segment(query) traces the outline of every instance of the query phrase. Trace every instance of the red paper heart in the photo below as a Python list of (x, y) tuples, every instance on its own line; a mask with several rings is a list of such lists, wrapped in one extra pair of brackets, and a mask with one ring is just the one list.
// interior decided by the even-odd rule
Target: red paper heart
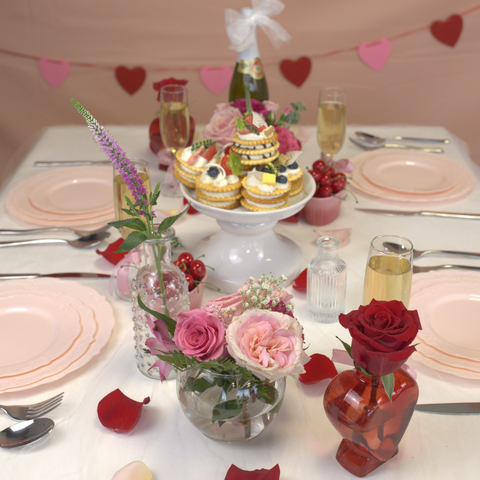
[(309, 361), (304, 366), (306, 372), (299, 375), (300, 382), (307, 385), (315, 384), (327, 378), (334, 378), (338, 373), (332, 361), (324, 355), (320, 354), (312, 354)]
[(132, 69), (122, 66), (116, 68), (115, 73), (117, 80), (124, 89), (131, 95), (140, 89), (144, 82), (146, 77), (146, 71), (141, 67), (137, 67)]
[(463, 26), (463, 20), (460, 15), (454, 14), (449, 17), (446, 21), (437, 21), (431, 24), (430, 29), (433, 36), (439, 41), (449, 46), (454, 47), (458, 40), (460, 36)]
[(283, 60), (280, 64), (280, 69), (285, 78), (298, 87), (299, 87), (304, 83), (308, 76), (311, 70), (311, 60), (307, 57), (302, 57), (295, 61), (289, 60)]
[(265, 469), (259, 469), (251, 471), (243, 470), (232, 464), (227, 473), (225, 480), (279, 480), (280, 476), (280, 468), (278, 464), (273, 467), (269, 470)]
[(300, 273), (300, 274), (293, 282), (292, 287), (294, 290), (301, 291), (306, 291), (307, 285), (307, 268)]

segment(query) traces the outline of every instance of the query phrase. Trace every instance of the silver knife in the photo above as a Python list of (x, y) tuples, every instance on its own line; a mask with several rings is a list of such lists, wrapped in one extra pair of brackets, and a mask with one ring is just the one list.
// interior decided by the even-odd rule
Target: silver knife
[(39, 278), (43, 277), (66, 278), (108, 278), (112, 275), (108, 274), (99, 273), (79, 272), (67, 272), (63, 273), (58, 273), (44, 274), (36, 273), (14, 274), (0, 274), (0, 280), (18, 279)]
[(112, 165), (111, 160), (101, 160), (97, 161), (36, 161), (34, 164), (35, 167), (51, 167), (72, 166), (78, 166), (89, 165), (93, 166), (100, 165)]
[(415, 410), (423, 412), (435, 413), (442, 414), (480, 414), (480, 402), (474, 402), (470, 403), (450, 403), (428, 404), (416, 405)]
[(480, 219), (480, 214), (470, 213), (460, 213), (446, 212), (424, 211), (423, 210), (417, 211), (406, 211), (378, 209), (360, 208), (356, 208), (356, 210), (369, 213), (381, 214), (390, 215), (411, 216), (415, 215), (424, 216), (437, 217), (450, 218), (473, 219)]

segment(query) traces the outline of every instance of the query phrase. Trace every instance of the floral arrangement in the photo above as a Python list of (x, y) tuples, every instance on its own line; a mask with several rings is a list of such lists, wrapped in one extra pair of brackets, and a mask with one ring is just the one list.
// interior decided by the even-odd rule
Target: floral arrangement
[[(283, 113), (277, 118), (277, 113), (280, 106), (276, 103), (268, 100), (261, 102), (255, 99), (250, 99), (251, 105), (253, 111), (261, 114), (264, 118), (268, 125), (273, 125), (278, 136), (278, 140), (280, 144), (279, 151), (284, 154), (290, 151), (297, 151), (301, 149), (300, 143), (288, 126), (288, 124), (297, 124), (300, 119), (300, 111), (305, 110), (305, 105), (302, 103), (292, 103), (290, 108), (285, 109)], [(235, 119), (242, 118), (247, 111), (247, 101), (244, 97), (229, 103), (221, 103), (217, 104), (213, 115), (203, 131), (203, 135), (207, 138), (217, 141), (221, 146), (231, 142), (237, 124)]]
[[(157, 203), (160, 193), (160, 181), (149, 195), (136, 169), (125, 153), (105, 128), (99, 124), (95, 118), (78, 102), (72, 98), (71, 101), (77, 110), (85, 119), (93, 135), (94, 140), (111, 161), (114, 167), (118, 170), (133, 196), (134, 202), (125, 196), (128, 208), (123, 210), (130, 218), (108, 223), (118, 229), (124, 227), (133, 230), (120, 246), (116, 253), (127, 252), (135, 248), (147, 239), (161, 238), (162, 232), (169, 228), (187, 211), (188, 207), (179, 214), (164, 218), (158, 225), (154, 224), (155, 213), (152, 209)], [(160, 279), (163, 279), (161, 264), (163, 253), (160, 249), (164, 247), (160, 247), (154, 252), (156, 264)], [(165, 314), (169, 314), (166, 304), (165, 293), (162, 289)], [(163, 280), (159, 285), (163, 288)]]
[(415, 346), (411, 345), (421, 327), (420, 319), (416, 310), (407, 310), (402, 302), (396, 300), (386, 301), (377, 301), (373, 299), (369, 305), (363, 306), (347, 314), (340, 314), (339, 321), (342, 326), (348, 329), (352, 339), (351, 346), (342, 341), (343, 345), (354, 361), (355, 367), (367, 375), (381, 377), (386, 392), (391, 400), (394, 384), (393, 372), (401, 367), (415, 350)]
[[(203, 309), (196, 309), (180, 313), (175, 321), (148, 309), (146, 310), (158, 320), (147, 319), (153, 336), (146, 340), (146, 345), (159, 359), (151, 368), (159, 367), (161, 381), (167, 377), (172, 366), (181, 371), (196, 369), (200, 372), (209, 371), (215, 374), (227, 374), (240, 376), (243, 382), (256, 391), (256, 396), (266, 403), (272, 404), (275, 399), (275, 391), (273, 382), (288, 375), (305, 372), (303, 366), (309, 359), (303, 348), (303, 328), (293, 315), (293, 306), (289, 300), (293, 297), (286, 293), (280, 285), (287, 279), (283, 276), (276, 280), (273, 276), (263, 276), (259, 279), (250, 278), (238, 292), (209, 302)], [(206, 389), (204, 378), (197, 376), (198, 380), (191, 385), (192, 390)], [(227, 394), (232, 385), (221, 382), (218, 378), (211, 381)], [(233, 405), (232, 416), (238, 414), (239, 405)]]

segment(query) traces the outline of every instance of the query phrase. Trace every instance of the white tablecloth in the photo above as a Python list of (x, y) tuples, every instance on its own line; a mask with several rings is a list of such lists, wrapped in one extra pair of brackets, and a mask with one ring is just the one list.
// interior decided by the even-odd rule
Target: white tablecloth
[[(328, 380), (313, 386), (304, 386), (292, 377), (288, 379), (285, 400), (277, 419), (257, 439), (241, 444), (220, 444), (202, 436), (188, 421), (181, 411), (176, 398), (175, 381), (160, 382), (149, 380), (137, 371), (134, 358), (130, 304), (110, 295), (108, 279), (81, 281), (97, 290), (113, 305), (117, 325), (108, 344), (88, 365), (58, 381), (18, 393), (0, 394), (0, 404), (36, 402), (62, 391), (66, 392), (63, 404), (48, 415), (56, 422), (54, 433), (39, 443), (13, 450), (0, 450), (0, 479), (63, 480), (109, 480), (117, 470), (131, 461), (140, 460), (148, 465), (156, 480), (175, 480), (196, 479), (223, 480), (231, 463), (247, 471), (280, 465), (282, 480), (352, 478), (334, 459), (341, 438), (328, 421), (323, 409), (323, 396)], [(274, 229), (297, 242), (302, 248), (305, 266), (316, 253), (315, 241), (321, 230), (352, 228), (352, 237), (338, 252), (348, 265), (347, 311), (355, 309), (361, 302), (366, 257), (370, 240), (381, 233), (399, 234), (411, 238), (416, 248), (479, 250), (480, 221), (432, 218), (377, 216), (356, 211), (354, 199), (349, 196), (343, 204), (339, 218), (327, 227), (313, 227), (301, 221), (297, 224), (281, 222)], [(480, 416), (445, 416), (415, 413), (400, 446), (400, 454), (372, 474), (370, 478), (476, 479), (480, 470), (478, 447)], [(82, 271), (111, 272), (112, 266), (92, 250), (79, 250), (64, 246), (28, 246), (0, 250), (0, 273)], [(39, 160), (105, 159), (85, 126), (48, 127), (0, 192), (0, 201), (3, 206), (7, 190), (23, 179), (39, 173), (32, 163)], [(480, 401), (480, 381), (459, 378), (430, 369), (416, 362), (409, 361), (418, 373), (421, 403)], [(145, 406), (139, 425), (129, 434), (117, 434), (102, 427), (98, 420), (96, 410), (99, 400), (116, 388), (138, 401), (150, 395), (151, 403)], [(304, 326), (309, 353), (331, 354), (333, 348), (341, 348), (336, 335), (349, 342), (348, 332), (339, 325), (321, 325), (310, 321), (305, 315), (305, 295), (294, 292), (297, 316)], [(113, 126), (108, 129), (130, 156), (144, 158), (150, 162), (153, 182), (164, 175), (156, 169), (156, 156), (148, 149), (148, 128), (144, 126)], [(434, 207), (450, 211), (477, 212), (480, 201), (480, 169), (469, 159), (467, 149), (456, 140), (444, 148), (449, 156), (464, 161), (471, 169), (477, 180), (474, 190), (466, 197), (451, 204)], [(199, 240), (220, 228), (213, 219), (200, 214), (182, 218), (174, 227), (188, 250)], [(372, 127), (362, 126), (362, 130), (388, 135), (394, 133), (430, 137), (453, 137), (445, 129), (438, 127)], [(315, 130), (310, 126), (300, 163), (305, 168), (318, 158)], [(357, 194), (360, 207), (391, 207), (383, 202)], [(348, 157), (361, 152), (359, 148), (347, 141), (337, 158)], [(3, 207), (0, 226), (22, 228), (22, 224), (9, 217)], [(162, 209), (181, 207), (181, 199), (166, 199), (159, 201)], [(0, 430), (15, 422), (5, 415), (0, 415)], [(437, 257), (422, 261), (418, 264), (439, 263), (447, 259)], [(218, 296), (214, 291), (206, 291), (205, 298)], [(111, 242), (118, 236), (112, 231)], [(338, 365), (339, 370), (349, 367)]]

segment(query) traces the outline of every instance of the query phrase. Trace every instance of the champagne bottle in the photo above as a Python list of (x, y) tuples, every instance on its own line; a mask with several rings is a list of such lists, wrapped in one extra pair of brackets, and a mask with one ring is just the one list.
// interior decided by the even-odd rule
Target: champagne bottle
[[(268, 89), (260, 57), (255, 33), (255, 40), (251, 46), (245, 50), (238, 53), (237, 60), (231, 82), (229, 93), (229, 101), (231, 102), (239, 98), (245, 98), (244, 84), (247, 86), (251, 97), (259, 101), (269, 100)], [(254, 11), (249, 8), (243, 8), (241, 11), (243, 17), (248, 18)]]

